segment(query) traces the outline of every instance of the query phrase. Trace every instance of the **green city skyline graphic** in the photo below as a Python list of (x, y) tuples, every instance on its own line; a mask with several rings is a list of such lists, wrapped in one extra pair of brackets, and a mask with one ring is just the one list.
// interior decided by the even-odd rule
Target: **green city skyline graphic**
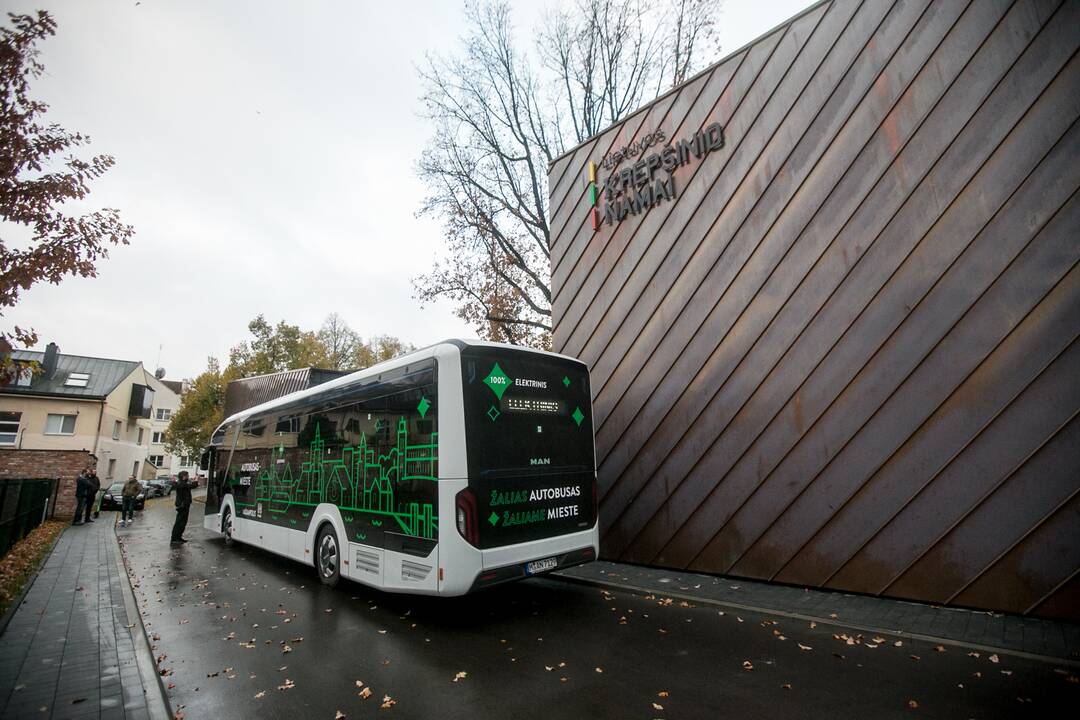
[[(283, 461), (284, 446), (271, 450), (272, 467), (260, 469), (254, 484), (254, 501), (236, 503), (240, 506), (252, 507), (261, 503), (268, 512), (279, 515), (287, 513), (293, 506), (309, 508), (327, 502), (338, 506), (346, 522), (353, 522), (343, 513), (362, 513), (379, 517), (371, 522), (376, 527), (382, 526), (382, 518), (392, 518), (404, 534), (429, 539), (436, 536), (438, 519), (433, 503), (410, 502), (407, 507), (399, 509), (395, 501), (397, 487), (405, 483), (434, 483), (431, 492), (437, 492), (438, 432), (433, 432), (429, 443), (409, 444), (407, 418), (398, 419), (396, 443), (386, 454), (379, 454), (376, 449), (368, 447), (366, 434), (361, 434), (359, 444), (343, 447), (338, 457), (327, 458), (325, 443), (321, 436), (321, 423), (315, 423), (315, 432), (309, 446), (309, 459), (301, 463), (299, 474), (295, 473), (291, 465)], [(420, 414), (424, 416), (431, 403), (422, 397)], [(367, 539), (361, 533), (357, 539)]]

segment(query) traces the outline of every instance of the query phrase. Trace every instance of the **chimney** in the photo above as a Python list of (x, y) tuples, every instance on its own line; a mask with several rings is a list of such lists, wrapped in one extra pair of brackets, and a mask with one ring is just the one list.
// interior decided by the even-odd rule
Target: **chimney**
[(46, 379), (51, 379), (55, 374), (57, 368), (59, 348), (54, 342), (50, 342), (46, 348), (42, 364), (43, 374)]

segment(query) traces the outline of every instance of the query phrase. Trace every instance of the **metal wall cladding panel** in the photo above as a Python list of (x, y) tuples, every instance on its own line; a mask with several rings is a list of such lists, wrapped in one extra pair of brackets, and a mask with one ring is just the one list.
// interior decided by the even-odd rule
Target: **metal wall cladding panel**
[[(942, 1), (837, 0), (817, 5), (628, 119), (558, 159), (551, 166), (555, 349), (586, 359), (593, 372), (603, 555), (625, 560), (943, 603), (1068, 618), (1079, 618), (1080, 457), (1078, 439), (1080, 348), (1080, 171), (1074, 159), (1080, 155), (1080, 4), (1043, 0)], [(677, 198), (594, 233), (585, 192), (588, 163), (659, 126), (671, 138), (685, 137), (713, 121), (725, 126), (725, 146), (676, 171)]]
[[(750, 299), (771, 302), (777, 294), (755, 292), (769, 277), (791, 279), (790, 265), (776, 266), (798, 234), (799, 222), (823, 191), (834, 184), (835, 164), (830, 156), (828, 163), (814, 168), (813, 185), (794, 199), (765, 236), (754, 230), (772, 224), (754, 217), (762, 214), (774, 218), (793, 189), (788, 177), (803, 177), (813, 164), (804, 160), (821, 139), (821, 133), (806, 133), (789, 157), (792, 171), (775, 180), (755, 208), (750, 222), (728, 218), (725, 209), (713, 231), (727, 226), (736, 235), (702, 282), (681, 285), (694, 293), (659, 346), (652, 349), (639, 377), (654, 377), (658, 383), (639, 412), (640, 403), (627, 394), (620, 399), (619, 416), (631, 419), (627, 433), (603, 463), (613, 469), (633, 458), (628, 474), (636, 487), (656, 467), (672, 461), (673, 453), (701, 453), (711, 439), (704, 436), (725, 419), (713, 417), (706, 423), (694, 422), (703, 433), (689, 437), (665, 422), (665, 413), (697, 419), (754, 337), (751, 327), (732, 326), (741, 315), (763, 325), (774, 312), (743, 313), (743, 309)], [(835, 111), (849, 100), (850, 94), (833, 94), (817, 114), (810, 128), (835, 126)], [(829, 148), (843, 153), (857, 150), (855, 124), (847, 124), (843, 137)], [(874, 67), (874, 61), (851, 63), (850, 54), (842, 57), (850, 64), (849, 83), (862, 67)], [(878, 48), (888, 57), (889, 43), (883, 40), (870, 53), (878, 63), (884, 62)], [(622, 423), (604, 424), (599, 445), (607, 447), (605, 433)], [(796, 105), (795, 110), (806, 112), (814, 109)], [(714, 298), (709, 295), (718, 287), (723, 288)], [(804, 238), (818, 238), (820, 234), (805, 234)], [(892, 35), (892, 48), (899, 41)], [(733, 411), (739, 406), (724, 404)], [(716, 338), (725, 338), (718, 347)], [(628, 457), (626, 450), (638, 453)], [(824, 92), (816, 95), (823, 102)]]

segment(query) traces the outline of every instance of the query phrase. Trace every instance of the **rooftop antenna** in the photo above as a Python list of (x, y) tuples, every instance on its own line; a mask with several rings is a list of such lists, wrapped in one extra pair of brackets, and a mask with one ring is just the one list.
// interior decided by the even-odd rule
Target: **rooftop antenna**
[(160, 361), (162, 349), (163, 345), (159, 343), (158, 355), (155, 364), (156, 369), (161, 367), (161, 361)]

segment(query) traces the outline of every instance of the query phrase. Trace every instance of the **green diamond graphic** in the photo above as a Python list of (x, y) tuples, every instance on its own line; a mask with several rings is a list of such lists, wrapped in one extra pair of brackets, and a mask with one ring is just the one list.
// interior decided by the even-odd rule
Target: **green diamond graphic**
[(562, 380), (562, 381), (565, 387), (569, 387), (569, 386), (571, 382), (567, 376), (563, 376), (565, 377)]
[(573, 411), (572, 418), (574, 419), (578, 426), (580, 426), (585, 416), (584, 415), (579, 407), (576, 407), (574, 413)]
[(487, 414), (492, 421), (494, 422), (501, 413), (492, 405), (487, 413)]
[(499, 520), (499, 516), (496, 512), (492, 512), (488, 519), (492, 526), (496, 526)]
[(417, 409), (421, 415), (423, 419), (426, 415), (427, 411), (430, 409), (431, 405), (426, 397), (422, 397), (422, 398), (417, 407)]
[(483, 381), (496, 395), (501, 400), (504, 393), (511, 384), (511, 380), (503, 371), (497, 362)]

